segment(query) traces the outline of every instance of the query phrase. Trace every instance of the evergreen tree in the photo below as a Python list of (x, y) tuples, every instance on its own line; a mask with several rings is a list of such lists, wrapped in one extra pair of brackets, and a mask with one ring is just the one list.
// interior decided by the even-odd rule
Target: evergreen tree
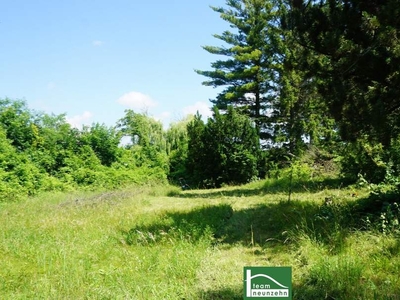
[(226, 114), (221, 114), (217, 108), (214, 108), (214, 114), (205, 125), (198, 114), (188, 126), (189, 143), (188, 154), (188, 172), (196, 182), (206, 187), (219, 187), (222, 183), (235, 184), (243, 184), (258, 176), (258, 162), (260, 155), (259, 139), (255, 128), (252, 121), (246, 116), (239, 114), (232, 106), (228, 106)]
[(277, 92), (272, 107), (271, 114), (274, 142), (285, 145), (290, 153), (298, 156), (309, 145), (318, 146), (331, 145), (332, 136), (335, 136), (335, 122), (328, 113), (327, 106), (318, 92), (316, 78), (311, 74), (306, 72), (303, 68), (306, 62), (315, 58), (306, 55), (303, 47), (298, 44), (293, 34), (293, 30), (290, 17), (290, 7), (284, 0), (277, 2), (277, 14), (280, 19), (275, 28), (275, 38), (271, 40), (276, 57), (273, 65), (276, 76), (275, 82)]
[(276, 22), (271, 1), (259, 0), (226, 0), (229, 8), (211, 7), (215, 11), (220, 13), (221, 18), (228, 22), (233, 31), (225, 31), (220, 35), (215, 33), (214, 37), (224, 42), (224, 46), (219, 47), (211, 46), (202, 47), (210, 53), (227, 57), (227, 60), (218, 60), (211, 64), (213, 71), (204, 71), (196, 70), (196, 72), (211, 79), (202, 83), (207, 86), (218, 87), (226, 87), (215, 99), (210, 101), (219, 109), (226, 110), (231, 105), (240, 108), (255, 121), (258, 132), (265, 136), (268, 132), (262, 128), (267, 118), (267, 112), (273, 89), (272, 84), (274, 75), (270, 71), (271, 60), (274, 52), (269, 47), (268, 38), (271, 34), (269, 24)]
[(387, 147), (400, 132), (400, 102), (398, 98), (400, 90), (400, 75), (398, 68), (400, 61), (400, 45), (398, 38), (400, 31), (400, 7), (398, 1), (394, 0), (382, 1), (372, 0), (354, 0), (326, 1), (293, 1), (293, 7), (292, 18), (298, 42), (302, 44), (308, 52), (319, 58), (304, 66), (318, 79), (319, 91), (329, 106), (331, 113), (339, 123), (341, 136), (348, 141), (354, 141), (366, 134), (370, 140), (380, 142)]
[(296, 42), (293, 36), (290, 14), (290, 6), (286, 0), (231, 0), (227, 2), (228, 8), (213, 8), (225, 20), (230, 24), (234, 31), (226, 31), (221, 35), (214, 35), (228, 46), (216, 47), (207, 46), (203, 48), (213, 54), (225, 56), (228, 60), (218, 60), (212, 64), (214, 71), (196, 71), (200, 74), (211, 78), (203, 84), (215, 87), (226, 87), (212, 102), (218, 109), (226, 110), (229, 105), (235, 106), (254, 120), (260, 137), (264, 144), (271, 147), (287, 147), (287, 151), (297, 155), (307, 146), (307, 141), (317, 144), (327, 139), (322, 133), (332, 134), (335, 128), (333, 123), (326, 114), (326, 106), (315, 89), (315, 82), (314, 78), (301, 69), (303, 48)]
[(205, 152), (204, 138), (205, 125), (199, 113), (197, 113), (192, 121), (187, 125), (188, 143), (188, 148), (186, 168), (189, 176), (191, 177), (191, 181), (195, 183), (201, 183), (205, 177), (204, 174), (205, 169), (208, 165), (207, 160), (208, 153)]

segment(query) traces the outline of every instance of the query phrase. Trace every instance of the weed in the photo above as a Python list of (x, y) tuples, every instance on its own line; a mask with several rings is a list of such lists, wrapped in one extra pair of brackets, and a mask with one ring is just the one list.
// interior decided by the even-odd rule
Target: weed
[(383, 234), (388, 234), (390, 233), (395, 234), (399, 234), (400, 232), (400, 226), (399, 222), (400, 214), (400, 208), (397, 202), (395, 202), (390, 204), (385, 202), (380, 215), (380, 229)]

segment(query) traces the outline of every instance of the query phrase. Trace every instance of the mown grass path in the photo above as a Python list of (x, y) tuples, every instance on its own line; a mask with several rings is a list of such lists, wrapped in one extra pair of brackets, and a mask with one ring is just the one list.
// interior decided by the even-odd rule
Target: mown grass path
[[(398, 237), (369, 230), (361, 230), (360, 221), (347, 204), (355, 202), (353, 190), (328, 188), (311, 191), (296, 191), (288, 203), (286, 194), (277, 190), (270, 192), (262, 187), (260, 182), (243, 187), (206, 191), (180, 191), (172, 187), (131, 188), (120, 191), (91, 193), (49, 194), (15, 203), (3, 203), (0, 207), (0, 299), (242, 299), (243, 266), (293, 266), (294, 299), (400, 299), (400, 245)], [(334, 202), (326, 205), (327, 198)], [(364, 197), (362, 190), (357, 197)]]

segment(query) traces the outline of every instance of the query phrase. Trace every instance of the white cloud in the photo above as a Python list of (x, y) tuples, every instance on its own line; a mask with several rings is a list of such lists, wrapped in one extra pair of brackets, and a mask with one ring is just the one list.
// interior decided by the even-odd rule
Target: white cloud
[(184, 115), (188, 115), (190, 114), (195, 115), (197, 112), (198, 111), (203, 118), (207, 119), (207, 118), (212, 116), (212, 111), (208, 104), (206, 102), (198, 101), (193, 105), (183, 108), (183, 111)]
[(72, 117), (68, 117), (67, 115), (66, 119), (67, 123), (69, 123), (72, 127), (77, 128), (81, 128), (83, 124), (84, 125), (88, 125), (88, 120), (92, 118), (93, 114), (91, 112), (87, 111), (84, 112), (84, 113), (80, 115), (76, 115)]
[(157, 106), (157, 104), (150, 96), (137, 92), (133, 91), (125, 94), (117, 100), (118, 103), (124, 106), (134, 109), (146, 109)]
[(103, 45), (105, 43), (102, 41), (98, 40), (94, 40), (93, 42), (92, 40), (92, 45), (96, 47), (99, 47)]

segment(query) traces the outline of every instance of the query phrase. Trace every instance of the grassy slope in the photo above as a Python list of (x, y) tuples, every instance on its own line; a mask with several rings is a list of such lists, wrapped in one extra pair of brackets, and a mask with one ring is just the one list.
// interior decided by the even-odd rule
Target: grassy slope
[[(292, 196), (292, 201), (288, 204), (286, 195), (275, 185), (260, 182), (241, 187), (207, 191), (191, 191), (181, 192), (171, 187), (134, 188), (116, 192), (84, 194), (50, 194), (16, 203), (0, 204), (0, 299), (242, 299), (243, 266), (293, 266), (294, 299), (400, 299), (400, 242), (393, 237), (381, 235), (375, 232), (353, 230), (361, 223), (348, 209), (346, 204), (366, 196), (361, 191), (356, 199), (351, 189), (336, 189), (319, 186), (314, 189), (299, 188)], [(333, 204), (323, 205), (325, 197), (333, 198)]]

